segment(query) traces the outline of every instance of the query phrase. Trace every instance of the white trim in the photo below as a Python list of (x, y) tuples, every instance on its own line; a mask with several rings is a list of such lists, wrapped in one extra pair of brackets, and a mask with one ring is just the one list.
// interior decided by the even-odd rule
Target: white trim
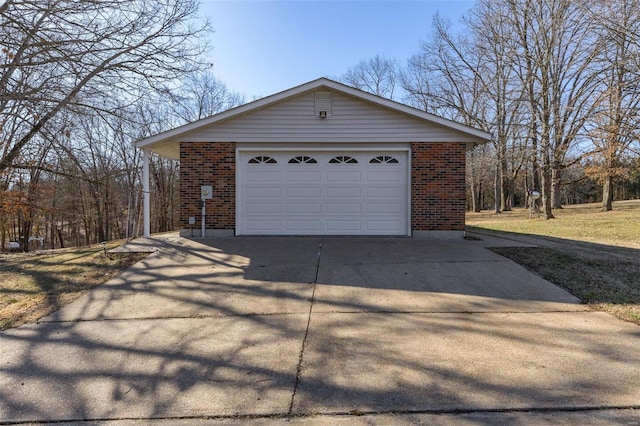
[(281, 152), (298, 151), (305, 152), (313, 151), (318, 152), (341, 151), (363, 152), (370, 151), (379, 151), (383, 152), (390, 151), (411, 151), (410, 144), (404, 143), (399, 143), (391, 147), (391, 143), (386, 143), (382, 146), (375, 144), (360, 144), (356, 145), (348, 144), (337, 144), (330, 146), (326, 146), (319, 147), (309, 144), (291, 144), (286, 146), (265, 144), (259, 145), (241, 143), (236, 145), (236, 151), (241, 150), (244, 152), (259, 151), (268, 151)]
[(235, 161), (235, 211), (234, 232), (235, 234), (241, 219), (240, 212), (240, 176), (240, 152), (241, 148), (236, 144)]
[(143, 187), (142, 193), (143, 197), (143, 237), (150, 237), (150, 181), (149, 170), (150, 154), (148, 150), (143, 150), (143, 175), (142, 179)]
[(408, 217), (407, 218), (407, 225), (408, 227), (407, 232), (407, 236), (412, 236), (412, 171), (413, 173), (412, 164), (412, 153), (411, 146), (409, 146), (407, 155), (408, 169), (408, 173), (407, 180), (408, 178), (407, 191), (408, 191), (407, 196), (408, 209), (407, 212)]

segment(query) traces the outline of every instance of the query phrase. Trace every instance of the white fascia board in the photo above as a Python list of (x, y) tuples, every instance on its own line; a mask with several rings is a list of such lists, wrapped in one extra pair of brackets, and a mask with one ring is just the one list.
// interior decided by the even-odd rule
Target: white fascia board
[(158, 142), (165, 141), (178, 137), (183, 134), (227, 119), (254, 111), (317, 88), (325, 87), (395, 111), (399, 112), (479, 138), (487, 142), (491, 140), (491, 135), (485, 132), (408, 106), (334, 81), (323, 77), (295, 87), (205, 118), (152, 136), (135, 142), (136, 148), (141, 148)]

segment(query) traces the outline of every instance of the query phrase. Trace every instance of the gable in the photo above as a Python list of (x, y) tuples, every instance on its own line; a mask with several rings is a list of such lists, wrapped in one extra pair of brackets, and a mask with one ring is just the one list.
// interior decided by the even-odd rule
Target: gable
[(186, 141), (201, 142), (205, 141), (218, 142), (289, 143), (362, 143), (393, 142), (478, 142), (479, 138), (441, 126), (420, 120), (395, 111), (365, 102), (337, 92), (331, 92), (331, 110), (325, 119), (316, 114), (316, 98), (314, 90), (247, 114), (235, 117), (183, 134), (182, 139)]
[(317, 143), (322, 144), (343, 143), (404, 143), (463, 142), (469, 146), (489, 142), (491, 134), (359, 90), (327, 79), (321, 78), (215, 115), (135, 142), (137, 147), (168, 158), (179, 159), (179, 143), (184, 142), (224, 142), (285, 144), (290, 143)]

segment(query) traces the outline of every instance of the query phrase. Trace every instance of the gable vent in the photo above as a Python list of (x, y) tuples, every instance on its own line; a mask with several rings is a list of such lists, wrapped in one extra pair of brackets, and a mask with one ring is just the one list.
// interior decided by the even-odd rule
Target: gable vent
[(327, 115), (332, 115), (332, 92), (328, 91), (315, 91), (315, 117), (321, 116), (322, 112)]

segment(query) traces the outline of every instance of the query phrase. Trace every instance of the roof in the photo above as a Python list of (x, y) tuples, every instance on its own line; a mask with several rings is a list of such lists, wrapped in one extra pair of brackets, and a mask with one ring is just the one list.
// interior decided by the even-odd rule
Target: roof
[(319, 90), (330, 90), (403, 115), (433, 125), (445, 128), (453, 132), (463, 135), (474, 143), (485, 143), (491, 140), (491, 134), (420, 110), (337, 82), (326, 78), (320, 78), (275, 94), (178, 127), (137, 141), (134, 145), (138, 148), (171, 158), (175, 158), (176, 146), (181, 142), (188, 142), (190, 134), (206, 128), (215, 128), (216, 124), (236, 118), (242, 117), (308, 92)]

